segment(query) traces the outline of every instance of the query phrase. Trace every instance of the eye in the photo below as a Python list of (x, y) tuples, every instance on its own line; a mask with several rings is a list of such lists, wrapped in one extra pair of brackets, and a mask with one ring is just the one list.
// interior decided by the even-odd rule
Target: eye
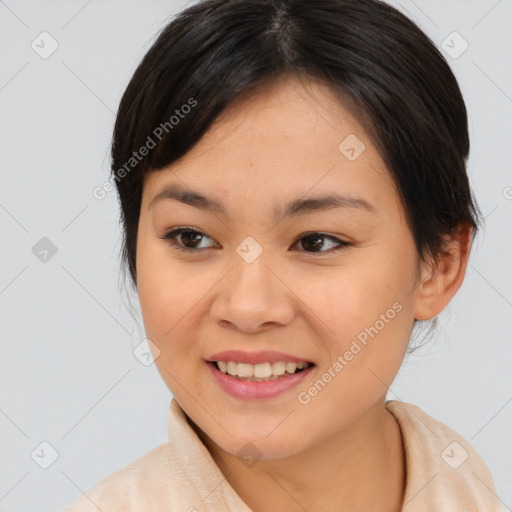
[[(299, 243), (305, 248), (314, 249), (312, 250), (307, 250), (304, 252), (323, 253), (330, 252), (334, 252), (342, 249), (349, 246), (353, 245), (352, 243), (341, 240), (333, 236), (318, 232), (311, 232), (302, 235), (296, 243), (295, 245)], [(316, 250), (321, 249), (324, 245), (326, 240), (332, 243), (336, 246), (329, 251), (323, 250)]]
[[(200, 247), (199, 245), (203, 238), (210, 238), (203, 232), (186, 227), (181, 228), (177, 228), (166, 232), (158, 237), (168, 241), (170, 245), (179, 250), (189, 252), (199, 252), (195, 249), (202, 249), (206, 247)], [(181, 240), (179, 244), (176, 239)]]
[[(200, 245), (203, 240), (210, 237), (201, 231), (186, 227), (180, 227), (168, 231), (158, 237), (168, 241), (170, 245), (179, 250), (189, 252), (200, 252), (199, 249), (206, 249), (216, 246), (214, 245), (200, 247)], [(341, 240), (333, 236), (318, 232), (309, 232), (304, 234), (294, 243), (292, 247), (300, 243), (305, 250), (304, 252), (317, 253), (334, 252), (354, 244)], [(326, 240), (335, 245), (329, 251), (321, 250), (325, 245)]]

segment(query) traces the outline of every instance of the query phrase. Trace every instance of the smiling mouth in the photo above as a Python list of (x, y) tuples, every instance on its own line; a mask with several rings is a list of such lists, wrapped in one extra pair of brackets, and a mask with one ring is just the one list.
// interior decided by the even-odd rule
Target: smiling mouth
[(280, 361), (255, 364), (239, 363), (232, 361), (209, 361), (208, 363), (213, 365), (216, 369), (229, 376), (238, 380), (262, 382), (285, 378), (301, 372), (315, 364), (307, 362), (296, 363)]

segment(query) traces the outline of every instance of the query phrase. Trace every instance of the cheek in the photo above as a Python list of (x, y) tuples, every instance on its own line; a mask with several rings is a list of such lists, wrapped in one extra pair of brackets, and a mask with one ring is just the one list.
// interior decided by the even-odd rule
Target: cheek
[(153, 241), (148, 233), (141, 233), (138, 241), (137, 252), (137, 289), (142, 315), (147, 336), (158, 345), (161, 350), (165, 349), (168, 344), (167, 340), (175, 335), (180, 329), (180, 318), (184, 317), (191, 301), (194, 287), (187, 283), (179, 267), (171, 263), (169, 255), (165, 252), (169, 250), (161, 240)]
[(160, 271), (158, 265), (149, 266), (142, 272), (138, 291), (145, 332), (147, 337), (158, 347), (158, 355), (155, 359), (155, 364), (162, 378), (173, 395), (182, 403), (187, 403), (187, 393), (183, 391), (183, 384), (193, 382), (201, 367), (202, 361), (201, 346), (194, 338), (194, 331), (197, 327), (197, 315), (201, 305), (198, 301), (197, 293), (193, 292), (195, 286), (183, 286), (183, 276), (179, 273), (166, 270), (165, 275)]
[(355, 257), (353, 263), (335, 270), (322, 280), (315, 280), (315, 286), (305, 287), (307, 300), (323, 320), (335, 331), (336, 335), (345, 338), (357, 334), (357, 329), (363, 328), (379, 319), (379, 315), (384, 314), (397, 300), (403, 307), (411, 284), (411, 276), (403, 264), (400, 270), (391, 260), (387, 260), (379, 255), (372, 257), (367, 252), (364, 256), (361, 252), (361, 258)]
[(167, 271), (165, 276), (154, 268), (146, 273), (139, 281), (138, 293), (145, 329), (147, 334), (150, 339), (154, 338), (155, 342), (164, 350), (172, 343), (176, 343), (179, 339), (187, 338), (187, 328), (188, 317), (194, 314), (194, 309), (199, 307), (198, 302), (197, 285), (189, 282), (184, 286), (183, 278), (180, 274)]
[(366, 248), (355, 256), (351, 264), (339, 270), (319, 286), (314, 294), (315, 300), (311, 307), (318, 311), (321, 318), (330, 329), (324, 340), (328, 343), (329, 358), (328, 365), (333, 363), (339, 355), (346, 356), (347, 363), (342, 370), (346, 377), (350, 376), (356, 386), (363, 385), (363, 381), (368, 379), (370, 368), (384, 381), (388, 383), (400, 366), (409, 340), (413, 317), (413, 304), (411, 291), (415, 275), (414, 259), (409, 251), (399, 254), (394, 246), (393, 251), (382, 244), (373, 248)]
[(179, 379), (187, 378), (201, 367), (204, 354), (203, 342), (199, 334), (207, 331), (209, 316), (209, 292), (215, 285), (219, 278), (218, 273), (210, 271), (200, 263), (181, 262), (176, 256), (170, 256), (170, 250), (162, 240), (147, 242), (147, 235), (142, 235), (139, 241), (137, 260), (138, 282), (138, 294), (146, 336), (161, 350), (156, 363), (168, 385), (175, 387), (169, 379), (169, 373)]

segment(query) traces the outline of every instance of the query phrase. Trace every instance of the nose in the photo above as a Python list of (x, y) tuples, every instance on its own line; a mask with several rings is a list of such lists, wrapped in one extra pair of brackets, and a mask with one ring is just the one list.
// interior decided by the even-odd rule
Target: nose
[(290, 279), (281, 268), (261, 256), (250, 264), (237, 256), (233, 260), (234, 267), (218, 285), (218, 294), (211, 306), (210, 314), (213, 321), (222, 327), (239, 330), (248, 333), (255, 333), (290, 324), (295, 315), (294, 294), (288, 282)]

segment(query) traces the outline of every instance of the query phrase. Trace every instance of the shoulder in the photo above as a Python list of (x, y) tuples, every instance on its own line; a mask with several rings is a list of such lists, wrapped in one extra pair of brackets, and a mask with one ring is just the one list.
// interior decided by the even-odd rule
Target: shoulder
[(226, 480), (207, 449), (188, 422), (186, 416), (174, 398), (169, 411), (168, 423), (169, 439), (161, 444), (139, 459), (111, 474), (83, 493), (62, 512), (126, 512), (130, 510), (140, 512), (181, 511), (204, 510), (206, 504), (213, 510), (248, 511), (247, 507)]
[(180, 472), (180, 468), (175, 459), (168, 441), (163, 443), (145, 455), (124, 467), (112, 473), (84, 492), (68, 506), (61, 510), (61, 512), (97, 512), (101, 510), (105, 512), (125, 512), (129, 510), (158, 510), (158, 503), (151, 503), (152, 496), (167, 496), (177, 490), (179, 485), (184, 483), (186, 476)]
[(480, 510), (491, 512), (502, 512), (502, 508), (496, 494), (494, 483), (488, 467), (472, 445), (461, 435), (445, 424), (429, 415), (418, 406), (400, 401), (387, 401), (386, 408), (396, 419), (400, 426), (405, 450), (407, 482), (403, 509), (411, 512), (427, 510), (445, 511), (452, 510)]

